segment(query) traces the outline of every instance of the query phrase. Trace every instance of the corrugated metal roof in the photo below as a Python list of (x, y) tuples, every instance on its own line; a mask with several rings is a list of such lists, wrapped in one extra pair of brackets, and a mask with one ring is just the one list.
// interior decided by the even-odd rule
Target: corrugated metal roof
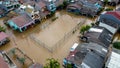
[(106, 67), (111, 68), (120, 68), (120, 54), (116, 53), (117, 52), (112, 52), (111, 57), (110, 55), (109, 59), (106, 64)]

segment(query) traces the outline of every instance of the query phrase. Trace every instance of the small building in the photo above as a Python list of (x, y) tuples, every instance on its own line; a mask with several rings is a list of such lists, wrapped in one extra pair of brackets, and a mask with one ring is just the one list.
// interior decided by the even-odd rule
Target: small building
[(38, 15), (39, 15), (41, 19), (47, 18), (47, 16), (51, 14), (47, 7), (47, 5), (42, 1), (41, 1), (35, 4), (35, 11), (38, 11)]
[(118, 5), (120, 1), (118, 0), (108, 0), (108, 4), (112, 6), (114, 6)]
[(115, 34), (120, 27), (120, 11), (109, 11), (102, 13), (98, 19), (99, 26), (103, 27), (107, 29), (114, 34)]
[(34, 25), (35, 23), (33, 19), (27, 14), (22, 14), (22, 15), (15, 17), (10, 20), (7, 21), (7, 23), (12, 29), (17, 30), (21, 32), (25, 31), (30, 25)]
[(98, 44), (94, 43), (84, 43), (79, 45), (78, 45), (74, 52), (70, 53), (67, 57), (68, 58), (65, 58), (63, 62), (64, 66), (68, 65), (66, 64), (71, 64), (73, 68), (102, 68), (105, 62), (105, 60), (108, 56), (107, 57), (108, 51), (108, 50), (102, 46)]
[(80, 14), (93, 17), (97, 15), (101, 10), (101, 9), (103, 6), (101, 1), (91, 0), (84, 0), (86, 1), (82, 0), (78, 0), (80, 1), (75, 1), (74, 3), (70, 3), (67, 7), (67, 11), (68, 11)]
[(116, 52), (112, 51), (112, 52), (105, 65), (105, 68), (120, 68), (120, 54)]
[(0, 18), (5, 16), (8, 12), (8, 10), (5, 6), (0, 4)]
[(106, 48), (110, 48), (111, 46), (110, 45), (112, 41), (113, 35), (110, 31), (105, 28), (97, 26), (93, 26), (95, 27), (92, 27), (86, 32), (84, 34), (80, 39), (87, 42), (92, 42), (97, 43), (101, 45)]
[(20, 5), (18, 1), (16, 0), (4, 0), (0, 2), (1, 4), (7, 7), (8, 11), (14, 10), (15, 9), (19, 7)]
[(6, 53), (5, 51), (0, 51), (0, 68), (17, 68), (16, 64), (14, 63)]
[(6, 44), (8, 41), (9, 43), (8, 35), (6, 33), (2, 32), (0, 32), (0, 46)]

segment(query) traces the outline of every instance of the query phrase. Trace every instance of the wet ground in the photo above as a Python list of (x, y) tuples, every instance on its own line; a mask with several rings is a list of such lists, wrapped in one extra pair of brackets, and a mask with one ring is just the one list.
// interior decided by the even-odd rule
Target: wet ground
[[(49, 46), (51, 47), (52, 46), (58, 41), (78, 23), (83, 20), (87, 20), (85, 22), (85, 24), (89, 24), (93, 21), (92, 20), (87, 18), (83, 16), (77, 16), (73, 14), (65, 12), (66, 11), (59, 11), (61, 12), (57, 12), (55, 16), (59, 17), (53, 22), (51, 24), (47, 25), (47, 27), (43, 29), (41, 29), (42, 25), (43, 24), (39, 24), (33, 27), (34, 28), (29, 28), (28, 30), (23, 32), (24, 33), (21, 33), (14, 31), (11, 29), (7, 27), (6, 26), (7, 30), (6, 32), (9, 36), (10, 40), (10, 42), (4, 46), (0, 47), (0, 50), (4, 50), (9, 51), (11, 48), (16, 47), (20, 48), (24, 52), (31, 58), (36, 62), (38, 62), (42, 64), (45, 64), (46, 63), (46, 59), (49, 58), (53, 57), (54, 58), (58, 59), (61, 64), (63, 59), (63, 58), (67, 56), (69, 54), (69, 50), (72, 45), (76, 42), (79, 42), (78, 35), (79, 37), (79, 30), (68, 39), (67, 41), (63, 42), (63, 44), (52, 53), (50, 52), (45, 48), (41, 46), (32, 39), (31, 36), (32, 35), (37, 39), (43, 42)], [(4, 19), (0, 19), (0, 25), (1, 25), (5, 26), (2, 21)], [(51, 19), (46, 20), (48, 21), (42, 22), (45, 23), (51, 22)]]

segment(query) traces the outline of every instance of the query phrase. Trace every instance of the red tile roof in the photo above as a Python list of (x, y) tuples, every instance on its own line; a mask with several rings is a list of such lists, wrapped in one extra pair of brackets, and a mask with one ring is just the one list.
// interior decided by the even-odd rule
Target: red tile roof
[(0, 41), (8, 37), (8, 35), (6, 33), (2, 32), (0, 32)]
[(109, 14), (114, 16), (120, 20), (120, 11), (109, 11), (104, 14)]
[(12, 17), (12, 21), (18, 26), (21, 27), (28, 23), (30, 23), (32, 20), (32, 18), (26, 14), (23, 14), (23, 15), (13, 18)]
[(0, 57), (0, 68), (9, 68), (7, 64), (1, 56)]

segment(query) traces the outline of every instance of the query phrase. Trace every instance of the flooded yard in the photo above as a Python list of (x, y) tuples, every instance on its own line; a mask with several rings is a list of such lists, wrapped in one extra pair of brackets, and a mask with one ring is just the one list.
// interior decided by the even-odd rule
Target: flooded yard
[[(67, 39), (68, 40), (61, 43), (63, 43), (62, 46), (59, 47), (53, 52), (52, 53), (50, 52), (45, 48), (39, 44), (34, 41), (35, 40), (31, 38), (31, 35), (35, 37), (34, 38), (38, 40), (38, 41), (42, 41), (45, 44), (50, 47), (52, 47), (60, 40), (69, 32), (79, 23), (84, 20), (87, 20), (84, 22), (88, 24), (92, 22), (92, 20), (88, 19), (87, 18), (83, 16), (79, 16), (73, 15), (69, 13), (62, 11), (58, 12), (56, 12), (56, 13), (55, 17), (56, 16), (59, 18), (57, 19), (53, 22), (43, 29), (41, 29), (42, 24), (39, 24), (32, 28), (28, 29), (29, 30), (22, 32), (24, 33), (21, 33), (14, 31), (8, 27), (6, 27), (7, 29), (6, 33), (9, 35), (10, 42), (4, 46), (0, 47), (0, 50), (4, 50), (8, 51), (12, 48), (17, 47), (23, 51), (27, 55), (36, 62), (43, 64), (47, 63), (46, 62), (46, 59), (49, 58), (53, 57), (54, 58), (58, 59), (61, 64), (62, 64), (62, 59), (68, 55), (70, 47), (76, 42), (80, 42), (78, 40), (79, 30), (71, 36), (69, 37), (71, 38)], [(43, 24), (49, 22), (51, 22), (51, 18), (47, 20), (48, 21), (43, 22)], [(0, 19), (0, 25), (4, 25), (5, 26), (2, 21), (2, 19)]]

